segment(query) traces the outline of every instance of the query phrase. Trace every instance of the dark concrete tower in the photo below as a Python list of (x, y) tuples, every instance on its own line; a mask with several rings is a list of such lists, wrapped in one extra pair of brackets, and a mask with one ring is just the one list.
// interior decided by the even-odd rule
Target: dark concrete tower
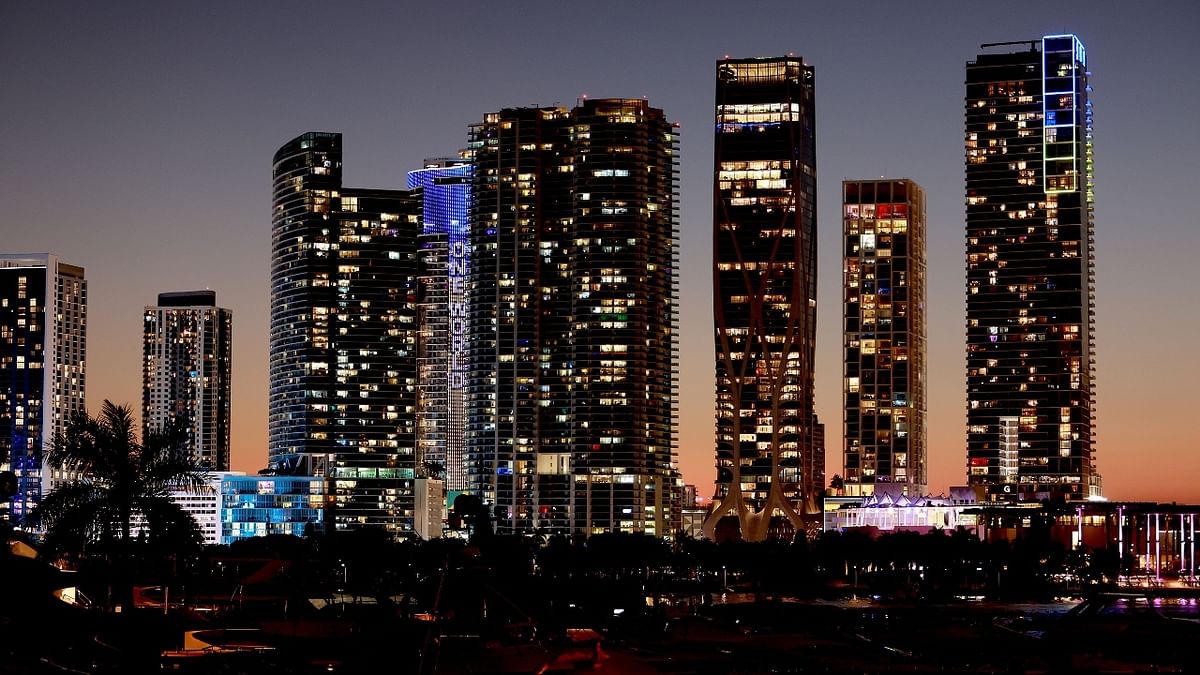
[(673, 464), (676, 263), (675, 134), (662, 112), (640, 99), (595, 99), (573, 108), (502, 109), (471, 129), (471, 147), (475, 163), (470, 284), (470, 390), (468, 402), (467, 452), (472, 490), (495, 508), (500, 531), (643, 532), (666, 535), (677, 526), (677, 476)]
[(1085, 49), (1073, 34), (1026, 42), (983, 45), (987, 51), (966, 64), (967, 410), (968, 437), (967, 468), (969, 483), (986, 487), (991, 499), (1085, 499), (1099, 494), (1100, 484), (1094, 461), (1094, 259), (1092, 153), (1092, 114)]

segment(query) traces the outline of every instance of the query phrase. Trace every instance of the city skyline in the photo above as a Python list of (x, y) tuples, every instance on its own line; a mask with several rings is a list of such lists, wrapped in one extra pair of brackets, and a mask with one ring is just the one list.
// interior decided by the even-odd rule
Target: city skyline
[[(599, 95), (644, 95), (681, 123), (682, 260), (680, 461), (686, 480), (710, 496), (713, 477), (710, 262), (708, 239), (711, 169), (711, 67), (723, 55), (801, 53), (817, 71), (819, 268), (816, 409), (827, 426), (829, 476), (840, 467), (840, 277), (838, 191), (840, 179), (880, 174), (909, 176), (926, 187), (929, 203), (930, 318), (929, 483), (933, 493), (965, 482), (962, 193), (962, 66), (983, 43), (1074, 31), (1087, 43), (1097, 93), (1097, 185), (1098, 463), (1109, 498), (1198, 500), (1187, 438), (1171, 427), (1186, 411), (1165, 378), (1195, 376), (1196, 364), (1161, 361), (1163, 353), (1185, 354), (1195, 328), (1183, 276), (1197, 234), (1187, 196), (1198, 139), (1188, 128), (1163, 134), (1144, 112), (1194, 110), (1197, 93), (1171, 84), (1186, 79), (1198, 55), (1184, 28), (1196, 24), (1196, 8), (1181, 3), (1125, 13), (1097, 9), (1048, 17), (1043, 12), (991, 11), (972, 23), (970, 9), (946, 8), (920, 28), (896, 8), (865, 19), (832, 7), (787, 21), (699, 19), (691, 47), (670, 52), (640, 45), (645, 28), (619, 38), (607, 58), (563, 56), (546, 64), (516, 47), (498, 61), (521, 79), (490, 78), (468, 69), (469, 59), (434, 63), (430, 43), (393, 55), (382, 47), (359, 46), (331, 68), (381, 62), (420, 80), (419, 65), (435, 71), (401, 105), (330, 108), (265, 82), (280, 60), (265, 53), (306, 15), (303, 5), (292, 18), (247, 11), (235, 25), (200, 10), (152, 8), (145, 11), (8, 7), (0, 10), (0, 56), (21, 67), (4, 71), (0, 85), (28, 104), (13, 111), (15, 157), (0, 170), (0, 198), (13, 207), (0, 223), (7, 251), (50, 251), (89, 270), (89, 409), (105, 399), (138, 401), (140, 346), (135, 323), (146, 289), (211, 286), (239, 314), (232, 468), (253, 471), (266, 464), (266, 316), (269, 257), (269, 153), (285, 140), (310, 128), (345, 132), (353, 165), (348, 184), (401, 188), (405, 171), (466, 142), (466, 125), (486, 111), (579, 90)], [(885, 35), (886, 27), (907, 38), (868, 58), (838, 39), (848, 25), (857, 33)], [(210, 268), (186, 254), (202, 243), (219, 245), (225, 260)], [(448, 18), (424, 7), (403, 17), (415, 26)], [(504, 18), (482, 10), (481, 17), (461, 19), (471, 32)], [(471, 83), (469, 96), (431, 85), (438, 80)], [(1153, 49), (1132, 49), (1129, 34), (1156, 35)], [(248, 50), (247, 66), (237, 68), (227, 59), (232, 46)], [(898, 64), (903, 77), (875, 72), (872, 63)], [(673, 14), (655, 7), (646, 25)], [(597, 33), (619, 19), (599, 17)]]

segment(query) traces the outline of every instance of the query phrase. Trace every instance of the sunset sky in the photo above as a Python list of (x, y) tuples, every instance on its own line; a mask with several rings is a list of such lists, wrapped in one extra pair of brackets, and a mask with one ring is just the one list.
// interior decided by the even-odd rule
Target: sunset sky
[(265, 465), (271, 156), (282, 143), (307, 130), (343, 132), (347, 186), (398, 188), (425, 157), (450, 155), (466, 144), (467, 125), (502, 107), (575, 103), (580, 95), (644, 97), (681, 124), (681, 319), (679, 455), (685, 478), (707, 496), (713, 492), (713, 363), (711, 304), (711, 183), (715, 59), (795, 53), (816, 68), (819, 259), (817, 411), (827, 426), (828, 475), (841, 472), (840, 182), (845, 178), (908, 177), (924, 186), (928, 198), (929, 486), (935, 494), (965, 481), (963, 69), (984, 44), (1073, 31), (1087, 45), (1095, 114), (1097, 281), (1098, 463), (1108, 498), (1200, 502), (1200, 447), (1191, 432), (1187, 387), (1200, 381), (1200, 305), (1192, 288), (1193, 254), (1199, 250), (1200, 159), (1199, 2), (1036, 2), (641, 2), (384, 2), (0, 3), (0, 149), (0, 252), (51, 251), (86, 269), (89, 285), (88, 402), (94, 410), (104, 398), (141, 406), (141, 310), (161, 292), (211, 287), (234, 313), (233, 469), (254, 471)]

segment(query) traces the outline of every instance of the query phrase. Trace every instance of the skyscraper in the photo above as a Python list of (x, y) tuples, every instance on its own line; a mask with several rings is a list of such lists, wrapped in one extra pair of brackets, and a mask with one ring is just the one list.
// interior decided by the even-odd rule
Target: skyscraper
[(676, 135), (662, 111), (637, 98), (584, 100), (575, 108), (520, 108), (490, 114), (470, 131), (475, 164), (470, 283), (470, 381), (467, 440), (471, 488), (495, 507), (501, 532), (539, 528), (563, 532), (636, 531), (664, 535), (677, 525), (678, 476), (673, 463), (676, 336)]
[(417, 191), (343, 188), (341, 134), (310, 132), (289, 141), (274, 155), (274, 195), (270, 345), (269, 446), (271, 462), (278, 466), (301, 465), (303, 471), (327, 477), (331, 483), (333, 527), (381, 526), (394, 533), (411, 531), (413, 522), (413, 480), (415, 475), (417, 243), (421, 225), (421, 194)]
[(725, 59), (716, 63), (716, 126), (713, 186), (713, 230), (717, 448), (716, 506), (705, 525), (705, 535), (712, 537), (721, 518), (735, 516), (743, 539), (765, 539), (774, 524), (800, 530), (805, 501), (820, 489), (814, 477), (813, 359), (815, 342), (816, 270), (814, 71), (798, 57)]
[(848, 495), (867, 495), (879, 491), (915, 496), (923, 495), (926, 488), (926, 317), (925, 195), (921, 187), (911, 180), (872, 180), (843, 181), (844, 265), (844, 488)]
[(143, 390), (142, 413), (143, 433), (163, 427), (177, 420), (187, 428), (187, 446), (193, 457), (210, 470), (229, 471), (232, 356), (232, 312), (216, 306), (215, 290), (159, 293), (157, 305), (145, 307), (143, 326)]
[(8, 506), (8, 519), (18, 524), (44, 495), (70, 476), (47, 466), (43, 460), (56, 435), (64, 432), (69, 419), (85, 411), (87, 285), (83, 268), (65, 263), (53, 254), (0, 254), (0, 471), (11, 471), (16, 475), (18, 491)]
[(426, 160), (424, 168), (408, 172), (408, 187), (421, 189), (423, 196), (423, 222), (419, 248), (420, 286), (418, 305), (417, 452), (418, 466), (438, 464), (445, 468), (445, 488), (460, 492), (468, 487), (464, 452), (467, 360), (467, 313), (466, 284), (470, 261), (468, 232), (472, 168), (469, 161), (458, 159)]
[(568, 232), (570, 282), (571, 454), (574, 477), (575, 529), (590, 533), (617, 531), (670, 535), (679, 527), (678, 513), (682, 484), (674, 467), (678, 246), (676, 181), (678, 155), (675, 131), (663, 112), (638, 99), (587, 99), (573, 110), (572, 166), (574, 207)]
[[(1056, 35), (1033, 41), (982, 45), (987, 51), (966, 64), (966, 154), (968, 481), (986, 487), (991, 499), (1085, 498), (1098, 495), (1099, 481), (1094, 461), (1094, 258), (1092, 152), (1092, 115), (1086, 56), (1082, 42), (1074, 35)], [(996, 52), (994, 47), (1023, 48)]]

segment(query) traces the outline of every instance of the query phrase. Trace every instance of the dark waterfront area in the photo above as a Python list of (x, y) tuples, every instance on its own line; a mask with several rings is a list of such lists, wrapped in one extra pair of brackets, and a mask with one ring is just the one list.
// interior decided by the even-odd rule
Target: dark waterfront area
[(647, 625), (644, 621), (616, 622), (598, 633), (599, 649), (587, 639), (576, 642), (566, 633), (544, 635), (534, 628), (457, 633), (463, 627), (396, 618), (394, 613), (373, 605), (340, 607), (319, 618), (252, 621), (232, 615), (211, 624), (254, 628), (214, 628), (198, 636), (215, 640), (202, 654), (186, 654), (180, 639), (195, 621), (182, 615), (151, 610), (89, 618), (42, 615), (58, 629), (54, 636), (6, 621), (3, 672), (28, 673), (78, 672), (283, 673), (519, 673), (591, 671), (618, 673), (889, 673), (1190, 672), (1194, 641), (1200, 634), (1195, 601), (1155, 606), (1160, 613), (1139, 614), (1123, 608), (1111, 616), (1081, 618), (1069, 613), (1076, 603), (1026, 604), (1012, 603), (896, 604), (874, 601), (749, 601), (706, 607)]
[(13, 581), (0, 608), (0, 671), (18, 673), (526, 673), (592, 671), (616, 673), (889, 673), (1188, 672), (1200, 629), (1200, 590), (1181, 579), (1145, 587), (1086, 581), (1086, 574), (1063, 574), (1068, 558), (1034, 546), (1013, 550), (942, 533), (904, 538), (912, 560), (897, 558), (897, 537), (873, 541), (835, 533), (792, 544), (666, 542), (647, 537), (604, 535), (582, 540), (494, 537), (472, 544), (456, 540), (397, 543), (365, 533), (314, 538), (268, 537), (185, 556), (156, 556), (148, 549), (75, 561), (75, 571), (59, 571), (20, 546), (0, 557), (4, 577)]

